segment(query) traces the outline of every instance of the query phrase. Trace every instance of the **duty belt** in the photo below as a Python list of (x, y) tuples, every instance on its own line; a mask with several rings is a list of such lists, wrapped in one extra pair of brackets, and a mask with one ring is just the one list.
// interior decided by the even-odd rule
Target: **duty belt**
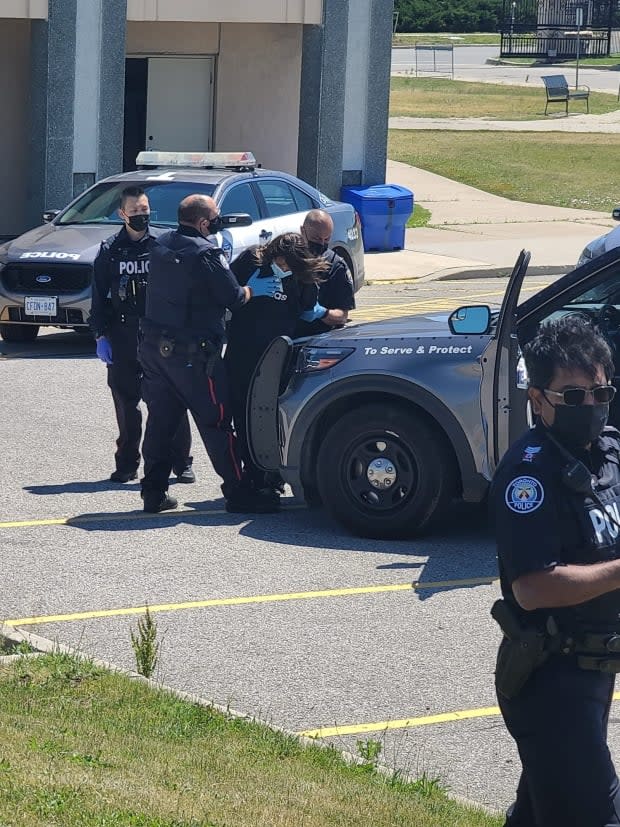
[(607, 632), (608, 633), (585, 633), (575, 637), (574, 641), (568, 638), (567, 643), (572, 643), (572, 648), (577, 657), (577, 664), (581, 669), (614, 674), (620, 673), (620, 634)]

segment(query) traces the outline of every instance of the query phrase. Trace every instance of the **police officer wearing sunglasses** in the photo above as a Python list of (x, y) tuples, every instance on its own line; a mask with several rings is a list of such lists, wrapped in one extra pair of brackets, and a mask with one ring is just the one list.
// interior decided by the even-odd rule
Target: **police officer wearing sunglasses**
[(572, 314), (543, 325), (523, 351), (529, 379), (528, 395), (537, 423), (508, 450), (496, 473), (491, 494), (496, 531), (502, 595), (491, 611), (504, 633), (497, 660), (496, 691), (503, 718), (519, 749), (522, 771), (514, 804), (509, 808), (505, 824), (510, 827), (601, 827), (620, 824), (620, 789), (607, 744), (607, 725), (615, 678), (620, 666), (620, 432), (606, 425), (615, 390), (611, 383), (615, 371), (609, 346), (584, 317)]

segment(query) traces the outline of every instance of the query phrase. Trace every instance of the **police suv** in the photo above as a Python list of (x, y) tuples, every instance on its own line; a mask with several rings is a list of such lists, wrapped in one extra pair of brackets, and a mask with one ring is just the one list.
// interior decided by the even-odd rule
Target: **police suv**
[[(559, 314), (583, 313), (597, 323), (616, 352), (620, 345), (620, 248), (616, 248), (569, 273), (522, 304), (517, 303), (530, 256), (523, 250), (516, 263), (500, 310), (481, 305), (460, 307), (450, 314), (431, 313), (351, 326), (297, 342), (281, 337), (273, 341), (257, 368), (250, 393), (249, 428), (253, 455), (261, 467), (279, 472), (296, 495), (314, 504), (322, 503), (331, 515), (354, 533), (373, 538), (399, 538), (413, 535), (435, 523), (450, 500), (457, 496), (470, 503), (484, 500), (494, 470), (510, 444), (528, 427), (525, 377), (519, 368), (520, 346), (533, 337), (539, 322)], [(612, 402), (610, 423), (620, 425), (620, 415)]]
[(0, 333), (6, 341), (33, 341), (42, 325), (86, 330), (91, 298), (92, 267), (101, 241), (118, 231), (122, 223), (117, 213), (121, 191), (128, 186), (141, 186), (149, 197), (152, 225), (168, 229), (177, 226), (177, 206), (188, 194), (197, 193), (213, 196), (223, 214), (244, 214), (246, 219), (228, 227), (218, 234), (218, 241), (230, 260), (250, 246), (265, 243), (283, 232), (298, 232), (308, 211), (316, 207), (327, 211), (335, 222), (331, 246), (347, 262), (357, 291), (364, 282), (363, 249), (359, 216), (351, 205), (334, 201), (301, 180), (285, 173), (259, 169), (252, 153), (180, 153), (145, 151), (138, 154), (137, 164), (141, 169), (103, 179), (76, 198), (62, 211), (54, 210), (44, 213), (45, 224), (26, 233), (0, 247)]

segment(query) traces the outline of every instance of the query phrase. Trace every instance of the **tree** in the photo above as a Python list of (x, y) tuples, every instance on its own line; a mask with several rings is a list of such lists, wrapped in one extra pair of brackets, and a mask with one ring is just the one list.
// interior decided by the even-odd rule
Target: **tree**
[(461, 33), (475, 31), (498, 31), (502, 15), (502, 0), (395, 0), (395, 10), (399, 12), (397, 29), (401, 32), (448, 32)]

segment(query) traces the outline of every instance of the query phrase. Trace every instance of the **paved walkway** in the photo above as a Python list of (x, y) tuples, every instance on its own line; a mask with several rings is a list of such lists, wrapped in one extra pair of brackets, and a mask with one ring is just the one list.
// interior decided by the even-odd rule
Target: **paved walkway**
[(549, 115), (544, 120), (510, 121), (494, 120), (486, 118), (437, 118), (393, 117), (389, 119), (389, 127), (393, 129), (426, 130), (444, 130), (467, 131), (481, 130), (490, 131), (549, 132), (600, 133), (620, 133), (620, 109), (613, 112), (599, 115), (579, 114), (571, 113), (567, 116), (563, 113)]
[(405, 250), (365, 254), (367, 282), (403, 281), (505, 276), (509, 274), (520, 250), (525, 247), (533, 254), (528, 273), (536, 275), (566, 272), (574, 266), (583, 247), (595, 237), (616, 226), (608, 213), (531, 204), (509, 200), (399, 162), (388, 161), (386, 177), (387, 182), (405, 186), (414, 192), (416, 201), (431, 211), (431, 226), (405, 230)]

